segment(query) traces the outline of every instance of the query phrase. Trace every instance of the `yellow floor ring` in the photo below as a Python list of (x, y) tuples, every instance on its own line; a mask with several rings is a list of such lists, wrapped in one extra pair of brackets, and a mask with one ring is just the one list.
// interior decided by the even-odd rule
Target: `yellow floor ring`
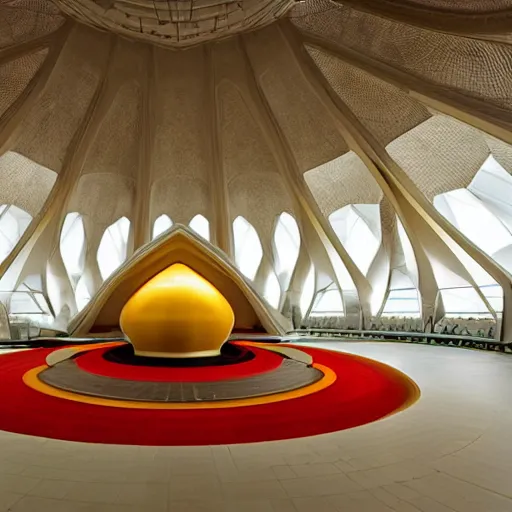
[(320, 380), (312, 384), (296, 390), (258, 397), (254, 397), (246, 399), (228, 400), (213, 402), (187, 403), (165, 403), (130, 401), (101, 398), (73, 393), (55, 388), (41, 381), (38, 376), (43, 370), (48, 369), (47, 365), (38, 366), (26, 372), (23, 376), (23, 381), (25, 385), (41, 393), (58, 398), (93, 405), (134, 409), (180, 409), (184, 410), (229, 408), (251, 406), (268, 404), (303, 397), (322, 390), (333, 384), (336, 380), (336, 373), (327, 366), (314, 363), (313, 367), (325, 374)]

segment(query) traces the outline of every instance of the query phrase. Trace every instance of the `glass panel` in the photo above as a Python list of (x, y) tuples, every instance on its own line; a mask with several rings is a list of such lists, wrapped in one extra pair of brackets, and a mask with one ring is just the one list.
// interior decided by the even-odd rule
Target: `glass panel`
[(41, 308), (35, 300), (31, 296), (28, 292), (17, 291), (13, 292), (10, 300), (10, 304), (9, 313), (14, 315), (25, 314), (42, 314), (43, 312)]
[(313, 299), (315, 287), (315, 270), (312, 264), (303, 286), (302, 293), (300, 299), (300, 310), (303, 316), (306, 315)]
[(474, 288), (470, 287), (463, 287), (459, 288), (453, 288), (440, 290), (442, 297), (446, 315), (448, 317), (471, 317), (488, 318), (492, 317), (484, 303)]
[(336, 234), (348, 253), (362, 273), (366, 275), (381, 243), (379, 205), (374, 205), (349, 205), (342, 208), (333, 213), (329, 216), (329, 220)]
[(257, 233), (253, 226), (244, 218), (240, 216), (234, 220), (233, 225), (235, 252), (235, 260), (236, 264), (242, 273), (250, 279), (254, 279), (263, 256), (263, 250)]
[(289, 214), (285, 212), (280, 215), (277, 223), (274, 235), (274, 241), (276, 252), (277, 273), (287, 279), (291, 278), (294, 269), (299, 255), (300, 245), (300, 233), (295, 219)]
[(496, 284), (481, 286), (480, 289), (496, 313), (502, 313), (503, 311), (504, 296), (502, 287)]
[(97, 258), (98, 264), (102, 278), (105, 280), (126, 260), (127, 245), (130, 228), (130, 221), (125, 217), (123, 217), (107, 228), (102, 238), (98, 249)]
[(412, 245), (400, 219), (396, 215), (397, 229), (399, 237), (400, 246), (404, 256), (404, 261), (407, 272), (410, 278), (414, 278), (417, 279), (417, 266), (413, 248)]
[(23, 210), (13, 205), (0, 205), (0, 263), (7, 257), (20, 239), (32, 220), (32, 216)]
[(81, 311), (87, 305), (91, 298), (88, 290), (86, 286), (83, 277), (78, 283), (76, 288), (75, 297), (78, 311)]
[[(34, 327), (48, 327), (52, 325), (54, 319), (50, 312), (46, 299), (41, 292), (13, 291), (15, 292), (4, 292), (0, 294), (0, 300), (6, 307), (11, 325), (16, 325), (18, 332), (20, 327), (24, 326), (27, 330), (30, 325)], [(36, 331), (31, 335), (37, 335)]]
[(505, 225), (510, 230), (512, 230), (512, 176), (495, 160), (493, 156), (490, 156), (483, 165), (480, 170), (475, 176), (468, 189), (486, 205)]
[(60, 244), (60, 251), (63, 262), (71, 282), (75, 286), (83, 271), (85, 252), (85, 233), (82, 218), (77, 212), (67, 214), (61, 231)]
[(410, 288), (408, 289), (399, 289), (390, 291), (383, 311), (382, 316), (401, 316), (416, 317), (420, 316), (420, 305), (418, 291), (414, 288)]
[(491, 256), (495, 253), (507, 246), (512, 244), (512, 235), (497, 217), (486, 208), (484, 204), (469, 191), (465, 189), (458, 189), (442, 194), (445, 202), (449, 206), (454, 218), (455, 222), (445, 214), (446, 212), (439, 205), (439, 196), (434, 197), (434, 204), (438, 210), (477, 246)]
[(209, 221), (202, 215), (198, 214), (189, 222), (189, 227), (198, 234), (205, 239), (209, 241), (210, 239), (210, 234)]
[(281, 291), (279, 283), (277, 278), (274, 272), (271, 272), (268, 278), (265, 286), (264, 297), (271, 306), (277, 309), (279, 306)]
[(343, 304), (340, 292), (333, 284), (329, 289), (318, 293), (311, 312), (311, 316), (343, 316)]
[(46, 299), (42, 293), (34, 293), (34, 298), (42, 312), (49, 315), (50, 313), (50, 309), (46, 300)]
[(169, 216), (162, 214), (155, 220), (153, 228), (153, 239), (166, 231), (172, 227), (173, 223)]

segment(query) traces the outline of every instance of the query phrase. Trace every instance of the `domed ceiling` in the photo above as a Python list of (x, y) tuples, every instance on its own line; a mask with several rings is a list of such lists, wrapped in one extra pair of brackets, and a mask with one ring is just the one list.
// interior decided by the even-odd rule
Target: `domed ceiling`
[(512, 37), (509, 31), (512, 1), (380, 0), (231, 1), (191, 0), (0, 0), (0, 301), (14, 323), (23, 319), (63, 330), (82, 308), (88, 308), (108, 278), (173, 224), (189, 225), (235, 262), (270, 309), (299, 325), (329, 317), (335, 327), (370, 328), (393, 323), (427, 331), (449, 319), (483, 322), (497, 338), (512, 339)]
[(294, 5), (294, 0), (230, 0), (224, 1), (212, 0), (56, 0), (56, 4), (67, 14), (84, 23), (138, 39), (172, 47), (184, 47), (262, 27), (275, 21), (284, 15)]

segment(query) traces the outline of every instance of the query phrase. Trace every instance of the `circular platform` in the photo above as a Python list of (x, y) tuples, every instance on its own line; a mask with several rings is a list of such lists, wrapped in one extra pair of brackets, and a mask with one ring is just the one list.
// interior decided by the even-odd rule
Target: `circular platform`
[(66, 360), (53, 367), (48, 368), (38, 373), (39, 380), (51, 387), (69, 392), (104, 398), (130, 401), (175, 403), (214, 402), (222, 400), (235, 400), (286, 392), (302, 388), (320, 381), (325, 376), (320, 370), (310, 367), (305, 367), (302, 363), (284, 358), (279, 366), (272, 372), (248, 377), (210, 381), (188, 382), (176, 381), (174, 377), (170, 382), (160, 382), (123, 379), (94, 375), (80, 369), (73, 360)]
[[(226, 344), (222, 360), (215, 358), (208, 358), (212, 361), (203, 361), (202, 365), (195, 364), (197, 360), (184, 359), (178, 360), (179, 366), (170, 359), (135, 357), (129, 344), (123, 344), (117, 348), (103, 347), (88, 351), (74, 360), (78, 367), (91, 374), (135, 381), (158, 382), (194, 382), (233, 379), (253, 376), (272, 371), (279, 367), (284, 359), (278, 355), (268, 350), (261, 349), (255, 346), (251, 350), (241, 345)], [(241, 351), (237, 354), (231, 354), (228, 349), (234, 345)]]
[[(171, 361), (153, 367), (150, 361), (135, 360), (120, 343), (58, 350), (38, 349), (6, 355), (0, 359), (0, 429), (15, 432), (61, 439), (101, 443), (148, 445), (194, 445), (239, 443), (300, 437), (346, 429), (374, 421), (403, 409), (419, 397), (418, 387), (406, 375), (386, 365), (361, 357), (318, 349), (244, 342), (227, 349), (229, 364), (222, 361), (175, 363)], [(25, 409), (19, 404), (30, 404)]]

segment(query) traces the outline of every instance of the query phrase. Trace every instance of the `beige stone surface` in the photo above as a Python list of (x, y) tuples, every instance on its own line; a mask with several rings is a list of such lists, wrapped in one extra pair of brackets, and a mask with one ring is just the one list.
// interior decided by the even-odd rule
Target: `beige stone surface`
[(362, 427), (314, 437), (252, 444), (193, 447), (152, 447), (82, 444), (0, 432), (0, 510), (15, 512), (141, 512), (147, 510), (159, 512), (307, 512), (314, 510), (329, 512), (445, 512), (509, 512), (512, 508), (512, 494), (509, 483), (512, 449), (503, 439), (507, 437), (511, 418), (509, 395), (512, 374), (510, 357), (499, 354), (440, 347), (387, 343), (314, 342), (315, 346), (362, 355), (391, 365), (405, 372), (419, 384), (422, 394), (420, 400), (406, 411)]

